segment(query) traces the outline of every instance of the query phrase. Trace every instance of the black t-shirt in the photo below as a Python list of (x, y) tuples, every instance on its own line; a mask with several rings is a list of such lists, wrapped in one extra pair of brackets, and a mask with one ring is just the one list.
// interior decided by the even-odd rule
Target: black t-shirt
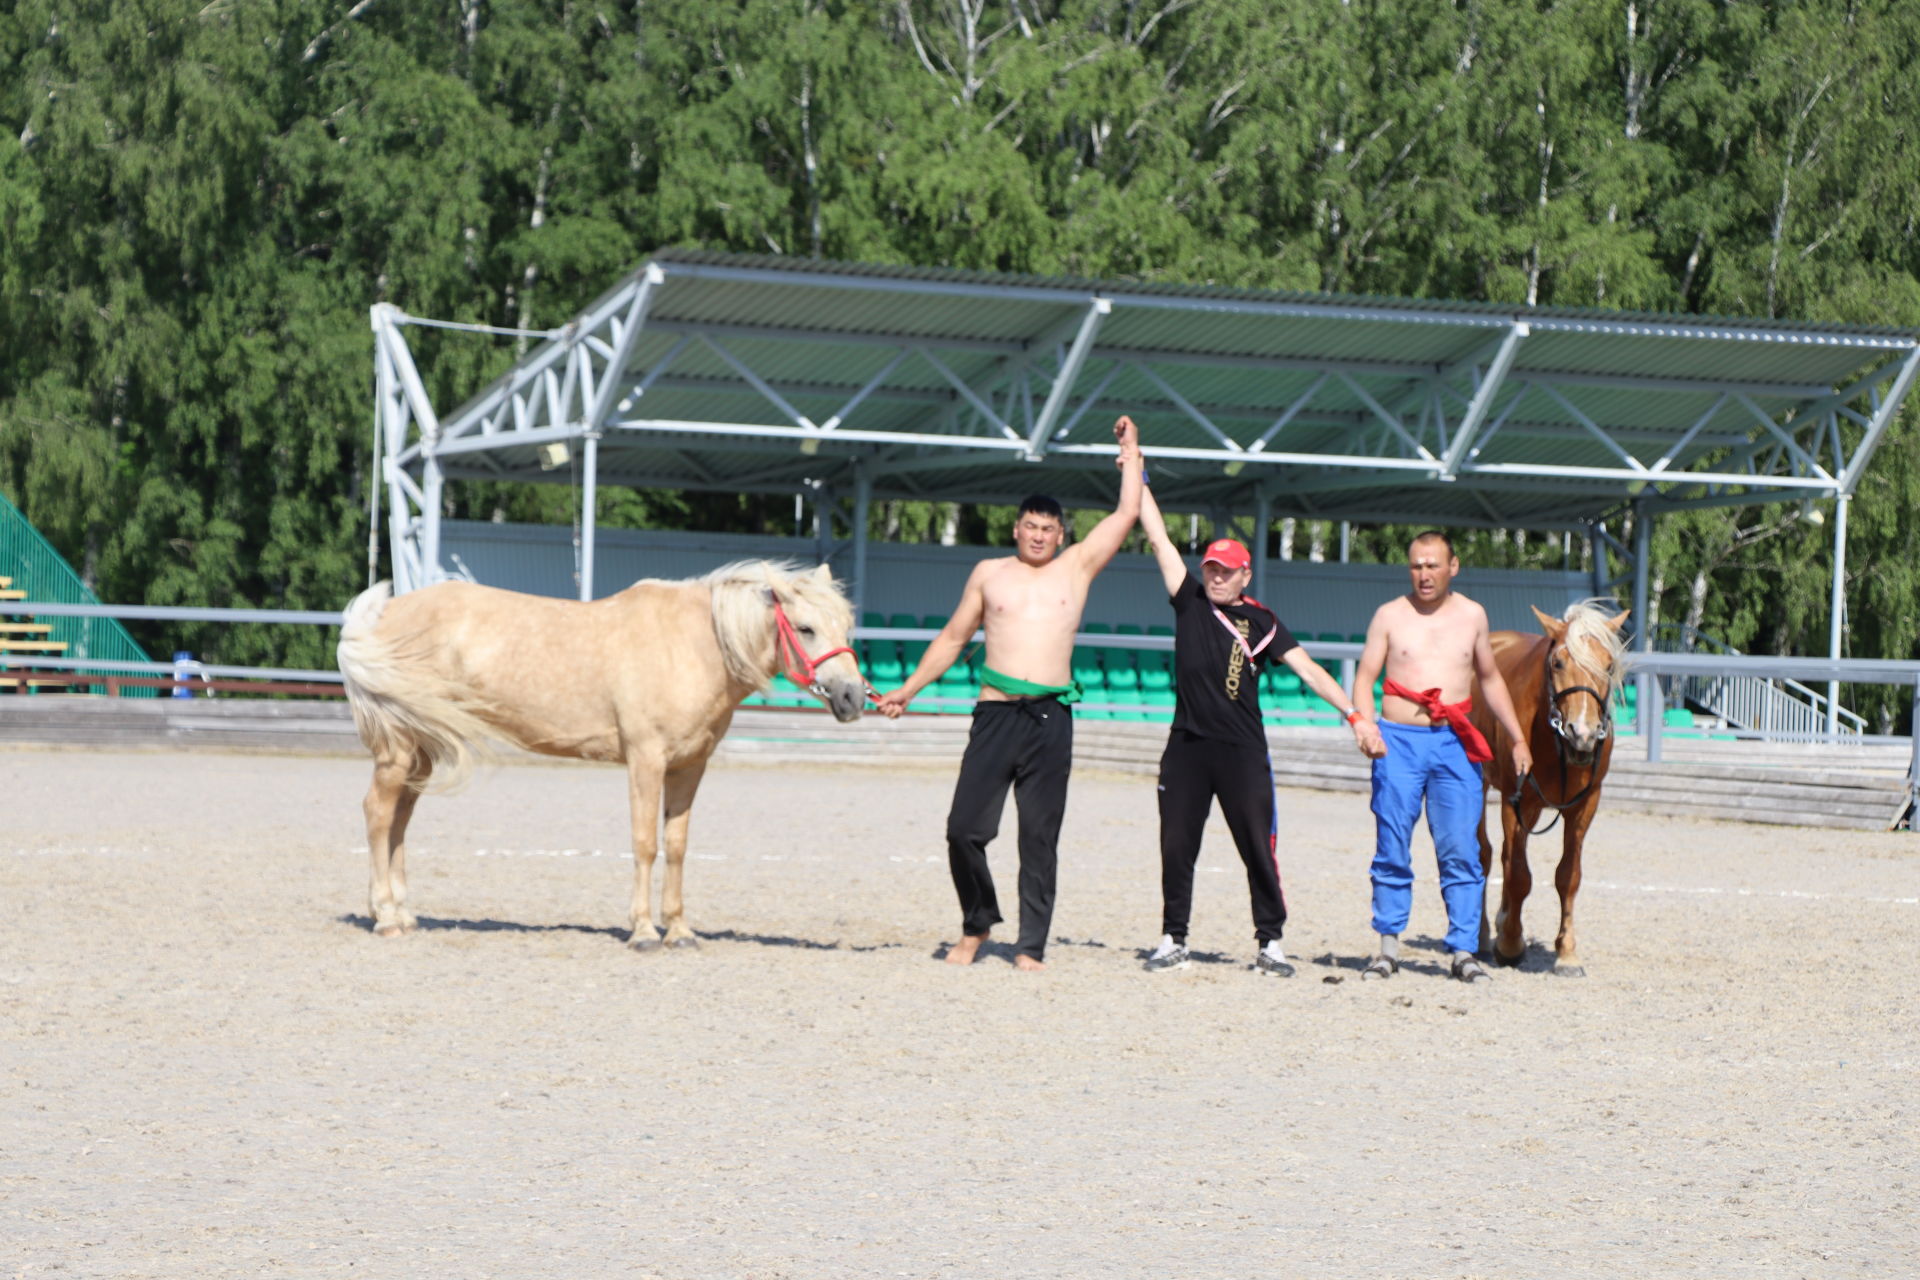
[(1295, 638), (1271, 611), (1243, 597), (1239, 603), (1218, 608), (1253, 649), (1271, 632), (1274, 636), (1249, 665), (1245, 654), (1224, 629), (1202, 585), (1190, 572), (1170, 600), (1175, 613), (1175, 669), (1176, 707), (1171, 729), (1215, 741), (1266, 748), (1258, 694), (1259, 673), (1297, 645)]

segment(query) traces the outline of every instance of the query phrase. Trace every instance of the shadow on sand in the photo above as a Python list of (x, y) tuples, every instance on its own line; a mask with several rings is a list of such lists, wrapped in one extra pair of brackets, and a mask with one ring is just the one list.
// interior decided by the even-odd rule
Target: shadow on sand
[[(540, 933), (568, 932), (607, 937), (623, 943), (628, 939), (629, 929), (566, 923), (537, 924), (495, 919), (461, 919), (420, 916), (417, 927), (421, 932), (444, 931)], [(870, 952), (901, 948), (901, 943), (883, 943), (865, 946), (787, 936), (747, 933), (731, 930), (698, 932), (695, 937), (702, 942), (734, 942), (760, 946), (827, 951)], [(336, 917), (337, 921), (371, 933), (373, 920), (364, 914), (347, 914)]]
[[(522, 922), (491, 919), (471, 920), (420, 916), (417, 926), (420, 931), (448, 931), (546, 933), (569, 932), (606, 936), (624, 942), (628, 935), (627, 929), (566, 923), (554, 924), (531, 924)], [(348, 914), (336, 917), (337, 921), (371, 933), (373, 926), (372, 918), (363, 914)]]

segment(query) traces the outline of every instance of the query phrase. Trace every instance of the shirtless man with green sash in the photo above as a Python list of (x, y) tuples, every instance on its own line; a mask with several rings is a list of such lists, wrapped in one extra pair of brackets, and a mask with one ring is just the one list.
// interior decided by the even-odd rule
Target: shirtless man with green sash
[(1063, 551), (1064, 519), (1058, 502), (1038, 495), (1023, 502), (1014, 528), (1016, 556), (981, 561), (971, 573), (953, 615), (904, 684), (878, 701), (881, 714), (897, 719), (911, 700), (958, 659), (977, 628), (985, 627), (986, 653), (982, 685), (947, 824), (950, 866), (963, 915), (962, 939), (946, 954), (948, 964), (971, 964), (1001, 916), (985, 850), (997, 833), (1009, 785), (1013, 788), (1018, 812), (1020, 930), (1015, 964), (1023, 970), (1042, 970), (1055, 895), (1058, 835), (1064, 811), (1072, 747), (1071, 703), (1080, 696), (1071, 674), (1073, 642), (1092, 580), (1110, 561), (1137, 520), (1141, 502), (1142, 464), (1135, 425), (1124, 416), (1114, 425), (1123, 468), (1119, 505), (1081, 541)]

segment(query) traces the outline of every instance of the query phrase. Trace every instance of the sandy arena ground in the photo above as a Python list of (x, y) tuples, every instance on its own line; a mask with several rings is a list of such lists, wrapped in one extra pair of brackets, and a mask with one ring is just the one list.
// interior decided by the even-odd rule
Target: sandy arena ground
[[(958, 930), (942, 842), (951, 771), (716, 765), (695, 812), (688, 900), (701, 951), (639, 957), (621, 946), (628, 878), (624, 783), (606, 768), (518, 765), (486, 772), (465, 795), (422, 802), (410, 862), (421, 931), (396, 941), (369, 935), (359, 805), (369, 769), (349, 759), (0, 751), (0, 1276), (1173, 1277), (1892, 1277), (1920, 1272), (1920, 1006), (1914, 1001), (1920, 842), (1910, 835), (1835, 834), (1603, 814), (1590, 841), (1581, 911), (1585, 980), (1546, 973), (1544, 950), (1475, 990), (1442, 977), (1439, 903), (1424, 835), (1408, 969), (1388, 983), (1363, 983), (1371, 827), (1362, 796), (1281, 792), (1294, 980), (1255, 977), (1243, 874), (1217, 820), (1202, 856), (1191, 971), (1148, 976), (1138, 960), (1158, 930), (1156, 819), (1150, 780), (1088, 773), (1074, 781), (1049, 972), (1019, 974), (1003, 944), (970, 971), (931, 958)], [(1549, 882), (1529, 906), (1530, 933), (1550, 940), (1556, 914)], [(1013, 900), (1011, 847), (995, 856), (1004, 903)]]

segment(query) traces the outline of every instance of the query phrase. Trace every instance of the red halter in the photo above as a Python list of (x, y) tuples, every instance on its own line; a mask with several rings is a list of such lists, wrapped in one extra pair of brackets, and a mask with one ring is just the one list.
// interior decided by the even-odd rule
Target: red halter
[[(783, 673), (792, 683), (817, 697), (826, 698), (826, 691), (817, 676), (817, 668), (840, 654), (853, 654), (854, 650), (848, 645), (833, 649), (815, 658), (808, 655), (782, 605), (776, 599), (773, 610), (776, 627), (776, 651), (783, 668)], [(875, 697), (872, 689), (868, 687), (868, 696)]]

